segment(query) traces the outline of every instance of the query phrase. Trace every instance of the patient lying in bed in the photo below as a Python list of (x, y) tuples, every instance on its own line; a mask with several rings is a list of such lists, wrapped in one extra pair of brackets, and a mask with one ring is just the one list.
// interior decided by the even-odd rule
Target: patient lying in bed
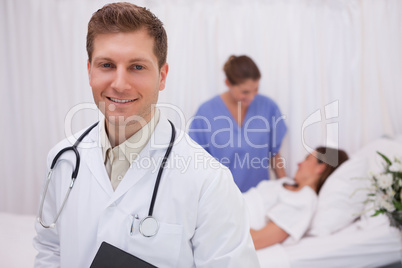
[[(318, 147), (315, 151), (308, 155), (299, 165), (294, 179), (286, 178), (270, 181), (264, 181), (260, 183), (255, 187), (244, 193), (244, 197), (251, 213), (264, 213), (265, 219), (259, 223), (259, 228), (250, 231), (256, 249), (264, 248), (279, 243), (293, 243), (299, 241), (308, 229), (316, 208), (317, 202), (317, 196), (322, 186), (331, 173), (344, 162), (349, 158), (344, 151), (325, 147)], [(261, 204), (261, 207), (253, 207), (248, 204)]]

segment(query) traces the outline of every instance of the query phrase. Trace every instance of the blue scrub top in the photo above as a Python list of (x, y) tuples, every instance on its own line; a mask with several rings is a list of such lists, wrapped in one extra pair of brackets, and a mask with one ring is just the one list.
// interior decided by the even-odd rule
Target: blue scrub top
[(190, 137), (202, 146), (215, 158), (230, 169), (233, 175), (235, 182), (241, 191), (245, 192), (252, 187), (256, 186), (260, 181), (269, 179), (270, 158), (274, 156), (279, 150), (287, 129), (284, 119), (277, 105), (272, 99), (258, 94), (254, 99), (248, 108), (246, 116), (240, 128), (219, 95), (201, 105), (196, 114), (190, 126), (189, 133)]

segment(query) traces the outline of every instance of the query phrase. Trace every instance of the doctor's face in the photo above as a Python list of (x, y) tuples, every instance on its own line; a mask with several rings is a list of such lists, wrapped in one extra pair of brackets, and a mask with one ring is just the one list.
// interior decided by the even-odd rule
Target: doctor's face
[(105, 116), (106, 119), (109, 124), (118, 125), (144, 120), (148, 123), (151, 118), (151, 111), (157, 102), (159, 92), (165, 88), (165, 83), (168, 70), (168, 66), (166, 62), (160, 70), (158, 64), (158, 60), (153, 51), (154, 41), (144, 28), (133, 32), (123, 33), (110, 33), (97, 35), (94, 40), (94, 48), (92, 56), (92, 62), (88, 62), (89, 83), (92, 88), (93, 95), (95, 103)]

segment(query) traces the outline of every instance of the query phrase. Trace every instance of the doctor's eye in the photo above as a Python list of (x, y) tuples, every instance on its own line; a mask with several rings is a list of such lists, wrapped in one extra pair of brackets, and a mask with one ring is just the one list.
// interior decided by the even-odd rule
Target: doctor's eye
[(109, 63), (108, 63), (101, 64), (102, 67), (107, 68), (111, 68), (112, 66), (113, 65)]
[(133, 67), (132, 68), (136, 70), (142, 70), (143, 68), (143, 66), (139, 65), (133, 65)]

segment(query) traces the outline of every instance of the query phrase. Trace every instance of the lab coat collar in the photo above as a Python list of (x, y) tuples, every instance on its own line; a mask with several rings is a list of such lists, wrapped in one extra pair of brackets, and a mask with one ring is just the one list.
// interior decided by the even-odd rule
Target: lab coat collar
[[(171, 127), (169, 122), (165, 115), (160, 110), (160, 117), (159, 122), (156, 127), (150, 139), (147, 144), (141, 152), (146, 151), (165, 150), (169, 145), (172, 133)], [(84, 140), (92, 146), (96, 146), (101, 148), (102, 144), (100, 140), (101, 136), (100, 132), (101, 130), (100, 125), (103, 121), (101, 120), (97, 126), (92, 130)]]
[(113, 193), (113, 190), (105, 168), (100, 168), (100, 165), (104, 166), (102, 158), (102, 150), (99, 139), (101, 138), (99, 125), (88, 134), (87, 138), (88, 142), (92, 140), (92, 144), (97, 144), (97, 148), (93, 148), (92, 150), (85, 150), (85, 157), (83, 153), (83, 158), (96, 179), (101, 186), (111, 198), (108, 203), (108, 207), (111, 205), (122, 196), (139, 181), (146, 178), (145, 174), (149, 173), (149, 170), (144, 168), (140, 169), (134, 167), (142, 166), (136, 163), (145, 157), (153, 157), (158, 158), (159, 153), (162, 158), (169, 145), (171, 137), (172, 131), (170, 124), (166, 117), (161, 112), (159, 122), (146, 146), (143, 149), (131, 165), (124, 178)]
[[(86, 137), (82, 141), (78, 146), (80, 151), (81, 159), (81, 165), (87, 165), (90, 171), (93, 175), (104, 191), (110, 196), (113, 194), (113, 189), (112, 187), (102, 160), (102, 151), (100, 139), (100, 126), (99, 124), (103, 121), (100, 121), (96, 127), (90, 131)], [(76, 135), (78, 137), (87, 129)]]
[(105, 121), (100, 120), (97, 126), (87, 135), (79, 146), (83, 148), (81, 151), (81, 155), (82, 165), (87, 165), (90, 171), (93, 175), (96, 180), (102, 188), (106, 194), (111, 197), (114, 192), (104, 164), (104, 161), (102, 156), (101, 129), (100, 125)]
[(96, 180), (108, 196), (112, 196), (113, 194), (113, 189), (105, 167), (103, 162), (102, 155), (102, 151), (101, 147), (98, 146), (89, 150), (83, 150), (81, 159), (83, 160), (81, 165), (86, 164)]
[[(124, 179), (120, 183), (109, 202), (108, 206), (110, 205), (122, 196), (134, 186), (138, 182), (143, 179), (156, 179), (157, 173), (151, 175), (151, 176), (147, 176), (151, 173), (149, 168), (141, 168), (141, 159), (146, 158), (162, 159), (165, 152), (169, 145), (171, 137), (172, 132), (170, 124), (166, 117), (161, 113), (159, 122), (154, 131), (148, 143), (143, 149), (138, 156), (132, 163), (126, 174)], [(160, 164), (158, 160), (158, 164)]]
[(87, 143), (92, 143), (94, 147), (95, 146), (98, 147), (101, 149), (102, 144), (101, 141), (101, 124), (104, 124), (104, 119), (101, 119), (98, 123), (98, 124), (87, 136), (83, 141), (87, 141)]
[(146, 147), (150, 146), (149, 147), (150, 152), (151, 151), (158, 150), (166, 150), (168, 147), (171, 139), (172, 131), (171, 126), (168, 120), (161, 111), (160, 114), (160, 118), (159, 122)]

